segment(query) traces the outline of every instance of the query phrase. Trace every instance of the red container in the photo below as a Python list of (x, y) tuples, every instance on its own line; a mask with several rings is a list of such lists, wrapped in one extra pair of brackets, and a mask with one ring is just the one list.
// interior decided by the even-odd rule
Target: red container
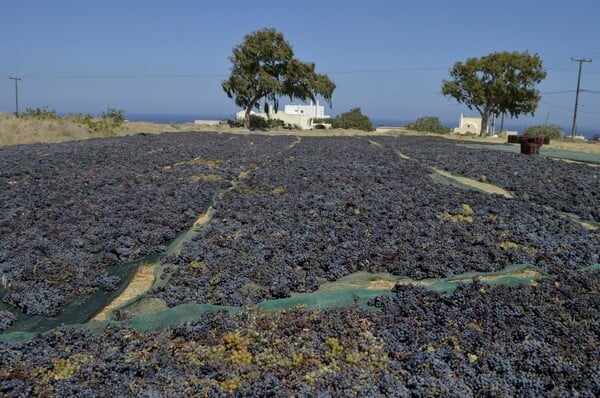
[(539, 150), (540, 146), (538, 143), (534, 142), (522, 142), (521, 145), (521, 154), (534, 155), (539, 155)]

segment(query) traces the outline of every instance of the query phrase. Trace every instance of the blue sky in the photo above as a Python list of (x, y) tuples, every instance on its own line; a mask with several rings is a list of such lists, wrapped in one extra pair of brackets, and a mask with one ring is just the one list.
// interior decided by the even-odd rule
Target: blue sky
[(549, 123), (560, 124), (570, 133), (579, 65), (569, 58), (592, 58), (593, 62), (583, 64), (582, 87), (578, 117), (578, 128), (600, 130), (600, 3), (596, 0), (509, 0), (501, 2), (480, 0), (362, 1), (230, 1), (210, 2), (179, 0), (89, 0), (3, 1), (0, 17), (0, 111), (13, 112), (15, 105), (13, 75), (22, 76), (19, 86), (20, 108), (47, 106), (61, 113), (72, 112), (98, 113), (109, 107), (124, 109), (126, 113), (167, 114), (231, 115), (238, 110), (219, 85), (229, 75), (231, 50), (246, 34), (265, 27), (272, 27), (282, 32), (301, 60), (315, 62), (319, 72), (328, 74), (337, 85), (328, 114), (335, 115), (359, 106), (371, 118), (409, 121), (425, 115), (437, 116), (444, 121), (457, 121), (461, 112), (472, 115), (477, 113), (441, 95), (441, 84), (454, 62), (499, 51), (528, 51), (540, 55), (549, 76), (538, 86), (543, 95), (535, 117), (522, 117), (514, 123), (525, 125)]

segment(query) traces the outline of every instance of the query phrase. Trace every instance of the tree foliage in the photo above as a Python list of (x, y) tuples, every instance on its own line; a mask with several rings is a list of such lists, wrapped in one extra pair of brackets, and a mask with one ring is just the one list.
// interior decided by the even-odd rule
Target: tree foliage
[(563, 127), (556, 125), (536, 125), (528, 128), (523, 132), (523, 136), (541, 136), (549, 138), (554, 138), (552, 139), (560, 138), (563, 132)]
[(409, 130), (417, 131), (422, 132), (428, 132), (438, 134), (448, 134), (450, 131), (450, 129), (443, 125), (440, 121), (438, 117), (430, 116), (423, 116), (425, 117), (420, 117), (414, 122), (410, 123), (405, 127)]
[(331, 123), (333, 128), (353, 129), (357, 129), (365, 131), (374, 131), (375, 129), (369, 117), (361, 113), (361, 108), (354, 108), (349, 111), (341, 114), (332, 119), (328, 120), (326, 118), (325, 122)]
[(527, 51), (522, 53), (516, 52), (504, 52), (494, 53), (478, 58), (469, 58), (465, 63), (456, 62), (450, 71), (451, 80), (443, 80), (442, 93), (446, 96), (451, 96), (471, 109), (476, 109), (482, 117), (482, 125), (480, 134), (484, 136), (487, 123), (491, 115), (499, 115), (506, 112), (515, 118), (524, 113), (533, 115), (541, 98), (538, 90), (533, 87), (547, 76), (542, 66), (542, 62), (538, 55), (531, 55)]
[(260, 100), (264, 99), (273, 103), (276, 113), (278, 109), (279, 97), (286, 96), (292, 100), (296, 98), (304, 101), (309, 99), (315, 101), (315, 96), (321, 96), (331, 105), (331, 97), (336, 85), (325, 75), (316, 73), (314, 63), (306, 63), (294, 58), (292, 47), (284, 38), (283, 34), (270, 27), (245, 35), (245, 41), (233, 48), (233, 55), (229, 58), (232, 63), (230, 78), (222, 82), (222, 87), (230, 99), (234, 97), (236, 105), (245, 109), (245, 125), (249, 125), (249, 117), (251, 109), (260, 109)]

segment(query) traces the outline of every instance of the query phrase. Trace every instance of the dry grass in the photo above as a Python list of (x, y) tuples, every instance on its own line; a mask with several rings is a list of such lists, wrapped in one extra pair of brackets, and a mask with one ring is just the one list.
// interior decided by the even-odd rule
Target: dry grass
[(201, 130), (198, 125), (190, 124), (163, 124), (147, 122), (127, 122), (120, 126), (116, 131), (118, 136), (130, 135), (139, 133), (156, 134), (166, 132), (176, 132), (197, 131)]
[(565, 150), (582, 152), (596, 154), (600, 154), (600, 143), (592, 141), (578, 141), (570, 142), (572, 141), (555, 140), (551, 141), (549, 148)]
[[(205, 127), (192, 124), (183, 124), (173, 125), (143, 122), (132, 122), (124, 123), (112, 133), (99, 133), (77, 124), (71, 120), (61, 119), (46, 119), (18, 118), (11, 114), (0, 113), (0, 146), (6, 146), (22, 144), (45, 143), (54, 143), (95, 138), (101, 138), (109, 136), (123, 136), (141, 133), (154, 134), (165, 132), (204, 131)], [(215, 131), (214, 127), (209, 131)]]
[(54, 143), (67, 141), (87, 139), (93, 137), (92, 133), (87, 129), (68, 121), (60, 119), (54, 120), (42, 120), (17, 118), (13, 115), (4, 113), (0, 113), (0, 146), (5, 146), (21, 144), (42, 143)]

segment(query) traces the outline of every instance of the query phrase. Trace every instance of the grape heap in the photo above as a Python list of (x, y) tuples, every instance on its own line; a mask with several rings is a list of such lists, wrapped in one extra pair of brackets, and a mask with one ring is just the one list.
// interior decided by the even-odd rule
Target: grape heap
[[(245, 308), (234, 314), (216, 310), (191, 321), (148, 331), (135, 330), (132, 320), (114, 322), (97, 332), (83, 325), (57, 328), (22, 341), (0, 338), (0, 396), (155, 396), (275, 396), (455, 397), (570, 396), (591, 397), (600, 396), (599, 296), (600, 270), (588, 266), (599, 262), (600, 238), (598, 230), (584, 228), (559, 210), (597, 221), (600, 205), (597, 167), (500, 152), (429, 137), (307, 137), (178, 133), (0, 148), (0, 258), (1, 284), (0, 333), (14, 331), (15, 315), (56, 315), (75, 298), (101, 289), (114, 290), (119, 280), (111, 271), (121, 263), (164, 252), (166, 245), (178, 234), (191, 228), (196, 218), (212, 205), (216, 214), (179, 252), (161, 256), (167, 282), (147, 294), (170, 307), (192, 303), (240, 306)], [(450, 294), (398, 283), (390, 296), (375, 297), (369, 305), (313, 309), (298, 307), (275, 311), (258, 310), (253, 304), (317, 290), (322, 285), (359, 271), (392, 273), (417, 279), (449, 277), (471, 271), (491, 272), (517, 264), (532, 264), (549, 275), (532, 283), (493, 286), (481, 280), (466, 281)], [(514, 192), (514, 199), (440, 184), (431, 177), (434, 167), (493, 183)]]

